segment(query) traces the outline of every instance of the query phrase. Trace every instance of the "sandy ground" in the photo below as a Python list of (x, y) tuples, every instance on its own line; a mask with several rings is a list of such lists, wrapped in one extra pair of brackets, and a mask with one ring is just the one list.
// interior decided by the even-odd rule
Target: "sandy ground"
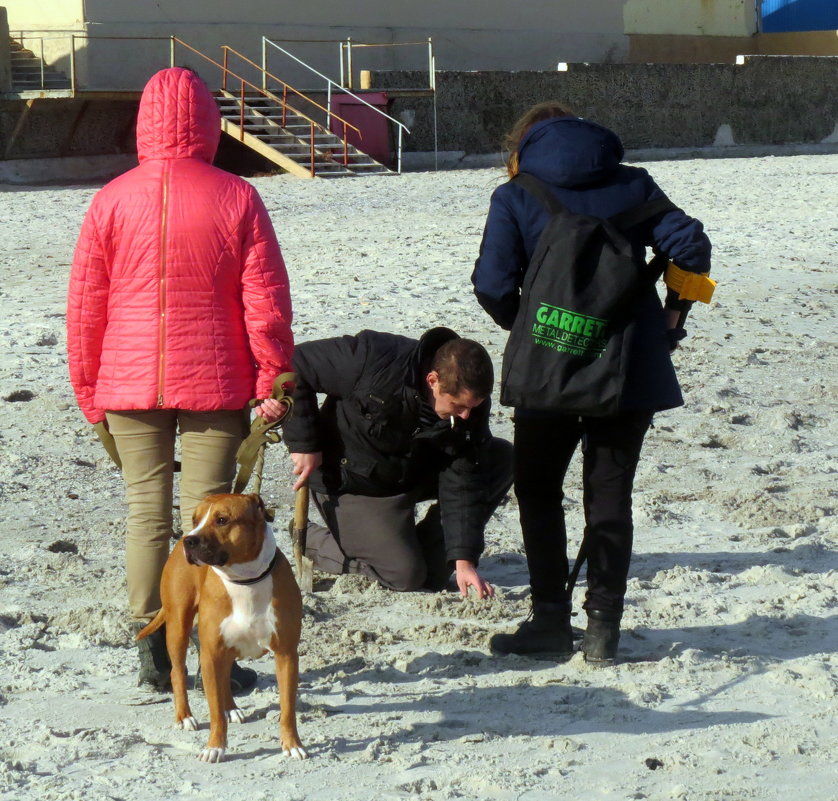
[[(75, 406), (66, 375), (64, 312), (68, 269), (78, 228), (95, 186), (5, 189), (0, 196), (0, 361), (0, 514), (4, 523), (0, 537), (0, 799), (28, 800), (169, 799), (368, 801), (372, 799), (544, 799), (825, 800), (838, 798), (838, 526), (836, 522), (836, 308), (838, 155), (658, 162), (648, 166), (672, 198), (704, 221), (714, 243), (717, 301), (694, 312), (689, 339), (676, 357), (688, 405), (658, 416), (647, 441), (636, 485), (636, 544), (619, 666), (591, 669), (578, 654), (567, 664), (490, 656), (486, 639), (518, 621), (528, 609), (526, 572), (514, 498), (501, 507), (489, 524), (483, 570), (499, 591), (492, 603), (439, 594), (391, 594), (354, 576), (322, 582), (307, 600), (301, 659), (300, 730), (311, 757), (304, 763), (283, 759), (277, 740), (278, 709), (271, 659), (259, 659), (260, 683), (241, 703), (248, 721), (232, 729), (227, 763), (208, 766), (195, 759), (207, 733), (174, 730), (170, 700), (135, 688), (136, 657), (128, 635), (122, 556), (122, 483)], [(503, 177), (497, 169), (325, 182), (256, 178), (282, 242), (292, 281), (298, 341), (373, 328), (415, 335), (444, 323), (486, 343), (499, 364), (505, 338), (474, 302), (469, 280), (491, 191)], [(282, 445), (269, 450), (263, 492), (283, 522), (291, 515), (290, 462)], [(574, 462), (567, 503), (574, 550), (581, 530), (579, 468)], [(495, 431), (510, 437), (509, 410), (495, 407)], [(197, 696), (195, 713), (206, 722), (206, 702)]]

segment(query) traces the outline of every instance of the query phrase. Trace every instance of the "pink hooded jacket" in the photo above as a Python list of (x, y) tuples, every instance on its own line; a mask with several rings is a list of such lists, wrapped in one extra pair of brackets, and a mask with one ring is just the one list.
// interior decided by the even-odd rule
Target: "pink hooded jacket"
[(110, 182), (95, 195), (80, 232), (70, 278), (67, 317), (69, 372), (80, 408), (90, 423), (103, 421), (106, 410), (141, 410), (175, 408), (202, 411), (243, 408), (252, 397), (269, 398), (275, 376), (291, 369), (293, 346), (291, 305), (286, 270), (269, 216), (256, 190), (244, 180), (211, 166), (220, 138), (220, 117), (215, 101), (202, 80), (186, 69), (168, 68), (152, 76), (143, 93), (136, 126), (139, 166)]

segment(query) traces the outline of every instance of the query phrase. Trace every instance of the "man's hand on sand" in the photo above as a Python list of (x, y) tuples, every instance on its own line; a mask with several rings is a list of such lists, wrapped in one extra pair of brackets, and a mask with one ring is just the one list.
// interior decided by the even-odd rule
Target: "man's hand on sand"
[(322, 461), (322, 452), (317, 452), (313, 453), (291, 453), (291, 458), (294, 465), (292, 472), (295, 475), (300, 477), (293, 486), (294, 492), (305, 485), (311, 473), (321, 465)]
[(462, 596), (468, 596), (469, 586), (473, 587), (478, 598), (481, 599), (494, 596), (494, 588), (479, 575), (473, 563), (467, 560), (456, 560), (456, 582)]

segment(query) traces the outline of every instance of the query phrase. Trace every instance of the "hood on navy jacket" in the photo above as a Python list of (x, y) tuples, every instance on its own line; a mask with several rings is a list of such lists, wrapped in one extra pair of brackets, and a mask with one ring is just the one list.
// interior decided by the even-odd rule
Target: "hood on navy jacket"
[(596, 123), (577, 117), (558, 117), (540, 121), (532, 126), (523, 137), (518, 149), (518, 155), (520, 171), (536, 175), (542, 180), (559, 187), (574, 188), (601, 182), (608, 179), (616, 170), (624, 155), (623, 145), (615, 133)]

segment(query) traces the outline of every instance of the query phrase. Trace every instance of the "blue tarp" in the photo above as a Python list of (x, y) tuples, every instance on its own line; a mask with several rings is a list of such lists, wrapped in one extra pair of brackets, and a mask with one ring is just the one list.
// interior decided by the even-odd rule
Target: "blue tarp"
[(768, 33), (827, 30), (838, 30), (838, 0), (762, 0), (761, 9), (762, 31)]

